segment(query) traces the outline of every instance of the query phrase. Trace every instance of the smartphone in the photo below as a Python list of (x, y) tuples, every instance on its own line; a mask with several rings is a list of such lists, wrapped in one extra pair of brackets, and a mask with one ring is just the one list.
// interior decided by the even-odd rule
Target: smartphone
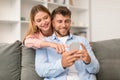
[[(82, 49), (80, 43), (78, 42), (75, 42), (71, 43), (69, 47), (70, 49), (71, 50), (75, 50), (73, 49), (80, 50)], [(82, 58), (80, 55), (80, 60)]]
[(80, 43), (78, 42), (74, 42), (70, 44), (69, 49), (71, 50), (75, 50), (73, 49), (79, 50), (80, 48)]

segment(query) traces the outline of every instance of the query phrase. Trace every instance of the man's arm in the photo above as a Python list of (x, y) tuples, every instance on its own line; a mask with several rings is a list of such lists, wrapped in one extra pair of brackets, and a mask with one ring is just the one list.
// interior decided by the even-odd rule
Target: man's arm
[(48, 56), (47, 53), (46, 48), (41, 48), (43, 49), (37, 49), (36, 51), (35, 64), (35, 69), (39, 76), (44, 77), (55, 77), (59, 75), (65, 71), (65, 68), (64, 70), (61, 63), (61, 59), (59, 59), (53, 62), (49, 62), (48, 60)]
[(90, 73), (94, 73), (95, 74), (99, 72), (99, 67), (100, 69), (99, 63), (92, 50), (87, 40), (84, 40), (84, 45), (87, 51), (88, 55), (89, 55), (91, 60), (89, 64), (85, 64), (86, 68), (86, 70)]

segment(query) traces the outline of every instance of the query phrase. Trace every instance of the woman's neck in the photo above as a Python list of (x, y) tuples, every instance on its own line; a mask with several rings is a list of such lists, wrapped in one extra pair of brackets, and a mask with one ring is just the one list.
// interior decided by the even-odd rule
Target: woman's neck
[(48, 31), (43, 31), (42, 34), (46, 37), (51, 36), (53, 33), (53, 29), (52, 28)]

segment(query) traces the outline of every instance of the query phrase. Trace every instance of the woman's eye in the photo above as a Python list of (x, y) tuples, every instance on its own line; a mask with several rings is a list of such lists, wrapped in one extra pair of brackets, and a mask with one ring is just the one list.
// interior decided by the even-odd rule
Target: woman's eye
[(44, 19), (48, 19), (48, 16), (47, 16), (45, 17), (44, 18)]
[(39, 19), (35, 22), (41, 22), (41, 20)]

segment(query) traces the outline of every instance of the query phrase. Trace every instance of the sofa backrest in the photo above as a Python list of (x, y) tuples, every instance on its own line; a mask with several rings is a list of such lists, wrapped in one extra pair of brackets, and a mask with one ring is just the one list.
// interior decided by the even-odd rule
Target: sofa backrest
[(93, 50), (95, 54), (98, 59), (98, 60), (100, 63), (100, 71), (97, 75), (97, 80), (120, 80), (120, 69), (119, 71), (120, 67), (120, 39), (111, 39), (113, 40), (108, 40), (93, 42), (92, 45)]

